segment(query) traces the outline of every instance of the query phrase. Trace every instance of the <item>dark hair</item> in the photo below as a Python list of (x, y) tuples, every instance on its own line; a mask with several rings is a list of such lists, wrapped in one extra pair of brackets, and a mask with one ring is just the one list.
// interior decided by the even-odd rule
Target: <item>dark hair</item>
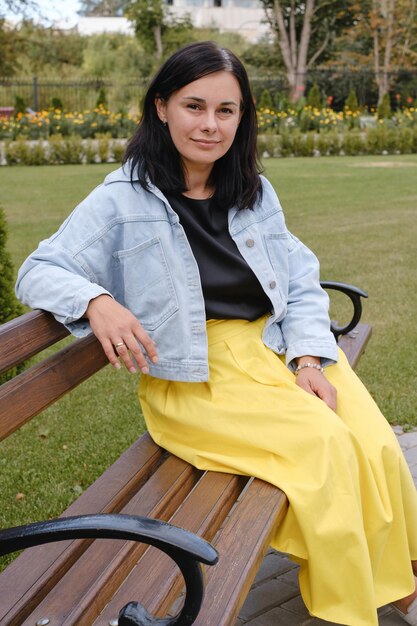
[(215, 162), (208, 183), (215, 188), (214, 198), (220, 206), (228, 207), (252, 208), (257, 200), (261, 198), (262, 189), (259, 175), (261, 168), (258, 160), (256, 142), (257, 134), (257, 120), (255, 107), (246, 70), (238, 58), (230, 51), (220, 47), (214, 42), (208, 41), (190, 44), (174, 53), (161, 67), (153, 79), (145, 96), (142, 116), (137, 129), (128, 144), (124, 158), (124, 164), (130, 159), (132, 176), (138, 175), (139, 181), (144, 188), (148, 188), (148, 179), (165, 193), (178, 193), (186, 191), (184, 171), (182, 161), (169, 133), (169, 129), (162, 124), (157, 114), (155, 103), (157, 97), (167, 101), (172, 94), (186, 85), (205, 76), (218, 71), (230, 71), (239, 83), (242, 96), (241, 110), (242, 116), (233, 144), (224, 156)]

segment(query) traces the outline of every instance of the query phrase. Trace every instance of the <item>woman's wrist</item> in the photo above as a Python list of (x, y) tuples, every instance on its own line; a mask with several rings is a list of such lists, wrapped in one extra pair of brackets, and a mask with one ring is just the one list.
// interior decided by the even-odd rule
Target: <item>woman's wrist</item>
[(321, 358), (310, 355), (306, 355), (297, 358), (296, 361), (297, 365), (294, 372), (296, 376), (304, 369), (315, 369), (323, 373), (323, 368), (321, 365)]
[(310, 355), (304, 355), (295, 359), (296, 363), (297, 366), (302, 365), (309, 362), (310, 363), (321, 365), (321, 358), (319, 357), (314, 356)]

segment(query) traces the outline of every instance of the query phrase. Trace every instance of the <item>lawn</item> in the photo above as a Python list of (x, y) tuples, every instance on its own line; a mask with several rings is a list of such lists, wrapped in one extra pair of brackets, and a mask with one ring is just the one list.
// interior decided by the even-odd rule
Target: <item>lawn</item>
[[(369, 301), (365, 302), (364, 319), (373, 325), (374, 335), (367, 353), (362, 359), (358, 372), (390, 422), (417, 426), (417, 393), (415, 364), (417, 292), (415, 288), (417, 264), (417, 156), (405, 156), (267, 160), (265, 164), (266, 172), (278, 192), (285, 211), (289, 228), (316, 252), (321, 261), (322, 278), (338, 280), (358, 285), (369, 293)], [(143, 420), (135, 400), (136, 377), (107, 368), (39, 416), (1, 444), (0, 459), (2, 486), (0, 497), (0, 527), (57, 515), (143, 431)], [(0, 203), (5, 209), (9, 225), (9, 246), (16, 269), (40, 239), (55, 231), (68, 212), (115, 166), (104, 164), (87, 166), (0, 167)], [(340, 320), (343, 308), (338, 298), (331, 314)]]

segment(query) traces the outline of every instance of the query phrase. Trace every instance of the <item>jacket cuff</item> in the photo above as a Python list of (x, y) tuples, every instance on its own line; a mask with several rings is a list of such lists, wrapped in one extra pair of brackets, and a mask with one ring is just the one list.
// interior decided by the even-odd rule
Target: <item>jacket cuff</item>
[(322, 367), (326, 367), (330, 365), (335, 364), (338, 360), (338, 348), (336, 342), (328, 341), (317, 343), (317, 341), (300, 341), (287, 347), (286, 356), (286, 363), (288, 368), (293, 372), (294, 372), (297, 366), (295, 359), (303, 356), (310, 355), (320, 358)]

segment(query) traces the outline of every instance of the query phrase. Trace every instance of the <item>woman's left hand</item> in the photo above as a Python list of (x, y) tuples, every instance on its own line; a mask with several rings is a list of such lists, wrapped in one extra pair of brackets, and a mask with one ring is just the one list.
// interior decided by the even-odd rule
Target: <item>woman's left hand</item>
[(309, 393), (320, 398), (322, 400), (334, 411), (336, 411), (337, 399), (337, 392), (334, 386), (329, 383), (322, 372), (314, 368), (306, 367), (299, 371), (296, 380), (296, 384)]

